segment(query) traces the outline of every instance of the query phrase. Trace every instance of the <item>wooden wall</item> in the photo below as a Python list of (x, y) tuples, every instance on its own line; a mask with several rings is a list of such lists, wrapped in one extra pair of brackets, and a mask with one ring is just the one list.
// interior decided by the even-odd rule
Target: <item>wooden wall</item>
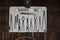
[[(24, 0), (0, 0), (0, 40), (17, 40), (15, 39), (23, 37), (25, 38), (19, 39), (22, 40), (34, 40), (32, 39), (41, 40), (60, 40), (60, 0), (31, 0), (31, 6), (46, 6), (47, 8), (47, 32), (45, 33), (9, 33), (9, 7), (12, 6), (24, 6), (25, 4), (24, 5)], [(26, 37), (26, 39), (24, 36), (29, 36), (27, 37), (29, 38)], [(31, 37), (33, 38), (30, 38)]]

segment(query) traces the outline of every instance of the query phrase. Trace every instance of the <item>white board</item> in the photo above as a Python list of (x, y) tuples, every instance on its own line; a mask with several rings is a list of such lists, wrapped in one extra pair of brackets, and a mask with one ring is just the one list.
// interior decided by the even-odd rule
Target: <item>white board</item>
[(10, 26), (9, 32), (47, 32), (47, 8), (45, 7), (32, 7), (28, 8), (22, 7), (10, 7), (9, 10), (9, 28)]

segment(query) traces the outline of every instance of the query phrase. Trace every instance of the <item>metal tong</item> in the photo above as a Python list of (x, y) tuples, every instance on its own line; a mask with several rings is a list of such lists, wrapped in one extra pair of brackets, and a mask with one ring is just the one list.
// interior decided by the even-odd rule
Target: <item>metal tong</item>
[(16, 26), (18, 22), (18, 16), (19, 15), (15, 16), (14, 25), (14, 29), (16, 29)]
[(27, 29), (25, 30), (29, 31), (29, 29), (28, 18), (26, 19), (27, 21), (27, 26), (26, 24)]

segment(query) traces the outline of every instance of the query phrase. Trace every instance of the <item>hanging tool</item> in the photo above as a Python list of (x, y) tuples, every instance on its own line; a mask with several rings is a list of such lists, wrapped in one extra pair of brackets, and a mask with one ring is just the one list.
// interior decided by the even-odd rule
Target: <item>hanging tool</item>
[(28, 18), (26, 19), (27, 21), (27, 26), (26, 24), (27, 28), (26, 30), (29, 31), (29, 29)]
[(11, 23), (10, 23), (12, 31), (13, 31), (13, 27), (12, 24), (13, 26), (12, 17), (12, 13), (11, 15)]
[(37, 31), (37, 18), (38, 17), (34, 16), (34, 30)]
[(19, 18), (18, 25), (18, 31), (20, 31), (20, 20)]

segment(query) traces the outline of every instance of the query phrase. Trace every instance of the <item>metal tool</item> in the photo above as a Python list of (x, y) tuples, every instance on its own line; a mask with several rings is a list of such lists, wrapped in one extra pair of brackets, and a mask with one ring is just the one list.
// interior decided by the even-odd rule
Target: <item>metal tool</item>
[(32, 27), (32, 18), (30, 18), (30, 27)]
[(41, 17), (39, 15), (39, 25), (41, 25)]
[(24, 31), (24, 21), (25, 19), (23, 15), (22, 17), (22, 28), (23, 26), (22, 30)]
[(12, 14), (11, 16), (11, 23), (12, 21)]
[(32, 18), (30, 18), (30, 31), (32, 27)]
[(43, 23), (45, 19), (45, 11), (43, 11), (42, 20), (42, 24), (41, 31), (43, 28)]
[(14, 23), (14, 28), (15, 30), (18, 22), (18, 16), (19, 15), (15, 16)]
[(26, 30), (29, 31), (29, 29), (28, 18), (26, 19), (27, 21), (27, 26), (26, 24), (27, 28)]
[(37, 18), (38, 17), (34, 16), (34, 30), (37, 30), (37, 21), (36, 23)]
[(16, 17), (15, 15), (14, 24), (14, 29), (16, 29)]
[(22, 13), (20, 14), (29, 15), (36, 15), (33, 13)]
[[(10, 26), (14, 25), (12, 23), (12, 14), (10, 15), (11, 19)], [(13, 27), (11, 27), (11, 28), (13, 32)]]
[(43, 11), (42, 20), (42, 28), (41, 29), (45, 28), (43, 27), (45, 19), (45, 11)]
[(16, 22), (18, 22), (18, 14), (16, 17)]
[(25, 19), (23, 15), (22, 20), (22, 25), (24, 28), (24, 21)]
[(20, 29), (20, 20), (19, 18), (18, 25), (18, 32)]
[(45, 24), (45, 11), (43, 11), (42, 20), (42, 29), (44, 29), (43, 25)]

